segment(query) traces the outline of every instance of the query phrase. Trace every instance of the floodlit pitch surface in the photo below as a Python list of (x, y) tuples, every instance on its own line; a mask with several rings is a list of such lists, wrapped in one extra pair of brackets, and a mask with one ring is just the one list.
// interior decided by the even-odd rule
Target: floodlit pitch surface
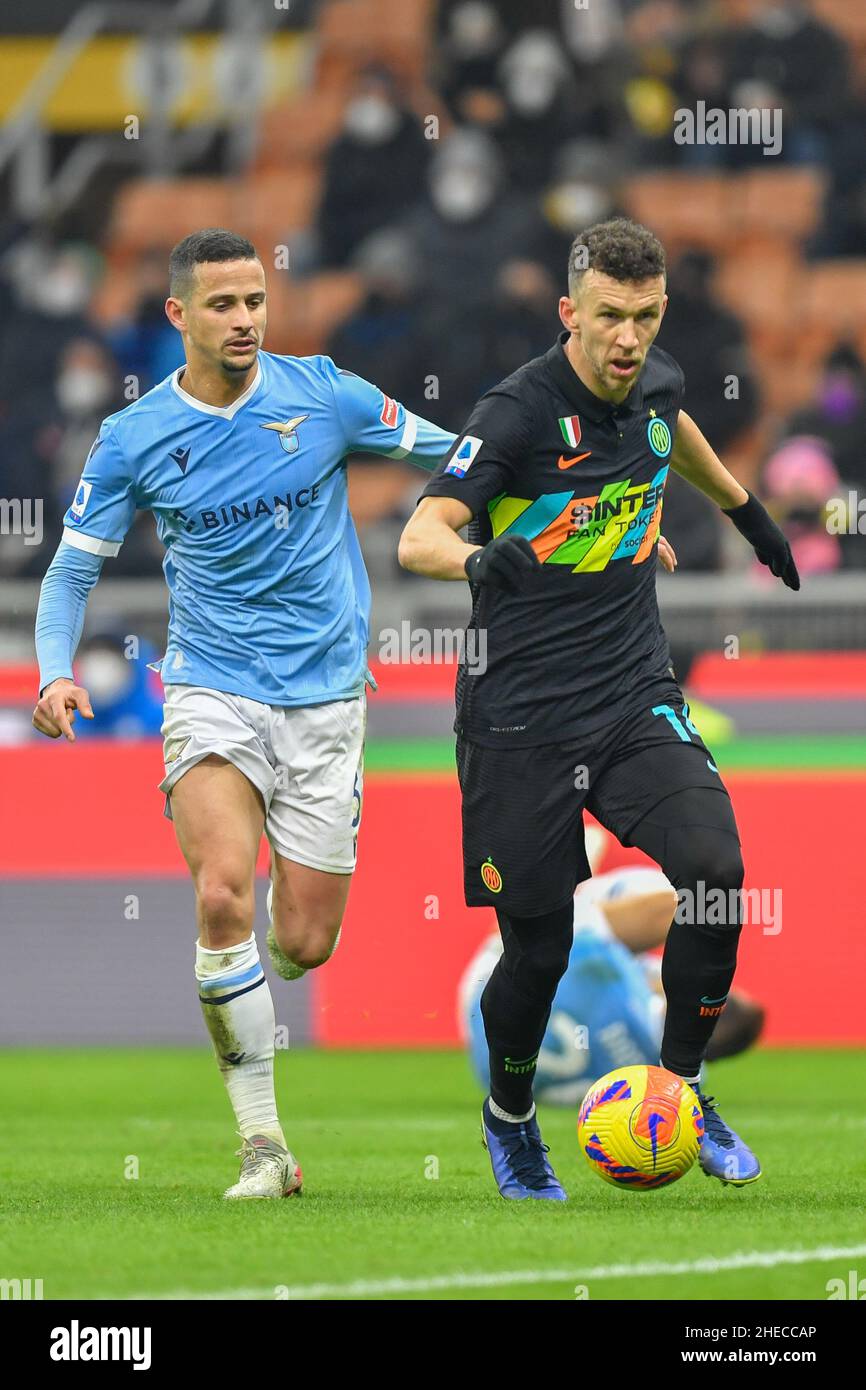
[(570, 1203), (506, 1203), (498, 1196), (480, 1140), (479, 1101), (464, 1056), (455, 1051), (377, 1052), (294, 1050), (277, 1055), (278, 1096), (287, 1136), (305, 1171), (305, 1194), (298, 1200), (228, 1204), (220, 1196), (237, 1172), (230, 1109), (207, 1048), (183, 1050), (8, 1050), (3, 1054), (5, 1119), (0, 1134), (3, 1186), (0, 1220), (1, 1276), (43, 1280), (44, 1298), (132, 1297), (514, 1299), (827, 1299), (828, 1280), (850, 1283), (849, 1270), (866, 1273), (866, 1099), (860, 1050), (763, 1050), (710, 1068), (709, 1086), (725, 1115), (755, 1147), (765, 1168), (762, 1181), (744, 1190), (723, 1187), (696, 1168), (670, 1189), (643, 1194), (616, 1191), (594, 1176), (577, 1150), (574, 1112), (544, 1109), (541, 1126)]

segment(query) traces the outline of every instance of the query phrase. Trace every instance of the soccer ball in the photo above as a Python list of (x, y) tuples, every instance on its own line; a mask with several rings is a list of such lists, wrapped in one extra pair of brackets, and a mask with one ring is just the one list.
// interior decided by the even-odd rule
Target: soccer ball
[(704, 1132), (703, 1114), (696, 1093), (686, 1081), (660, 1066), (632, 1065), (609, 1072), (591, 1087), (580, 1106), (577, 1125), (579, 1145), (594, 1173), (617, 1187), (641, 1190), (657, 1188), (674, 1183), (688, 1171), (697, 1157)]

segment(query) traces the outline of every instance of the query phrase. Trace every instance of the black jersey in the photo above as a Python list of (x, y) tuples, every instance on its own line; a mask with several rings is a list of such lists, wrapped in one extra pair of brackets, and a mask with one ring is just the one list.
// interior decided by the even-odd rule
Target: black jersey
[(663, 493), (684, 385), (683, 371), (668, 354), (653, 345), (628, 398), (619, 406), (598, 398), (582, 383), (565, 356), (566, 331), (546, 354), (529, 362), (483, 396), (423, 495), (458, 498), (473, 512), (468, 539), (481, 545), (505, 533), (529, 538), (541, 564), (526, 590), (515, 596), (489, 586), (474, 586), (465, 660), (458, 670), (456, 732), (466, 738), (489, 746), (544, 745), (600, 728), (638, 706), (642, 692), (670, 673), (670, 654), (656, 604), (655, 575)]

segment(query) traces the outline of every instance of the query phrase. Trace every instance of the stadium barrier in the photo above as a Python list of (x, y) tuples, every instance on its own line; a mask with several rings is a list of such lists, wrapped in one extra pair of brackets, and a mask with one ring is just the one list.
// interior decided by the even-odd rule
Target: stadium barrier
[[(307, 1021), (299, 1035), (324, 1045), (344, 1047), (454, 1045), (458, 1040), (454, 993), (463, 966), (493, 925), (493, 912), (466, 909), (462, 900), (459, 793), (452, 772), (368, 775), (359, 862), (340, 948), (329, 965), (310, 976)], [(738, 983), (768, 1008), (767, 1042), (782, 1044), (866, 1043), (866, 1015), (862, 1007), (864, 940), (862, 918), (866, 865), (852, 832), (862, 821), (866, 769), (731, 772), (726, 778), (734, 799), (747, 869), (746, 887), (782, 892), (782, 917), (768, 929), (757, 924), (744, 927)], [(0, 780), (3, 786), (0, 879), (8, 905), (15, 883), (52, 881), (60, 890), (67, 915), (49, 925), (59, 939), (86, 884), (110, 880), (122, 894), (133, 880), (177, 882), (187, 875), (157, 789), (162, 770), (159, 742), (93, 742), (76, 746), (44, 743), (0, 749)], [(118, 931), (116, 917), (92, 924), (101, 957), (126, 976), (146, 949)], [(52, 991), (35, 989), (27, 1002), (31, 1037), (51, 1037)], [(152, 1040), (159, 1041), (159, 998), (149, 997), (146, 1008)], [(615, 846), (604, 867), (640, 861), (642, 856)], [(191, 896), (186, 917), (175, 925), (187, 957), (192, 923)], [(8, 953), (3, 989), (16, 989)], [(7, 944), (17, 925), (5, 912)], [(267, 873), (267, 855), (263, 847), (258, 870)], [(189, 1017), (196, 1013), (190, 988)]]

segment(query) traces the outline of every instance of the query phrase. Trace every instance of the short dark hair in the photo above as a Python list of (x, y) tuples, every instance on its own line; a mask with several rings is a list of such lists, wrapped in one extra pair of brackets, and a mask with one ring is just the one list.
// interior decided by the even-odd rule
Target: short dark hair
[(569, 292), (573, 299), (579, 287), (581, 278), (587, 270), (594, 269), (620, 282), (635, 282), (666, 274), (665, 254), (662, 245), (648, 228), (627, 218), (621, 217), (596, 224), (578, 234), (571, 246), (568, 263), (568, 278)]
[(209, 262), (222, 262), (246, 259), (260, 259), (252, 243), (244, 237), (223, 228), (206, 228), (190, 234), (174, 246), (169, 257), (169, 292), (172, 297), (183, 298), (191, 289), (196, 265)]

